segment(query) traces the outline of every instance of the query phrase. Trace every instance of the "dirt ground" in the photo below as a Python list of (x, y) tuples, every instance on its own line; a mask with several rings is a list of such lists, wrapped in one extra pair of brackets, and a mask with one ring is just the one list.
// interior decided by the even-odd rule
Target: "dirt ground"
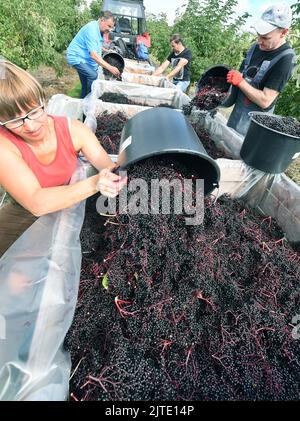
[(62, 94), (67, 94), (79, 81), (78, 75), (76, 71), (71, 67), (65, 64), (63, 68), (63, 76), (57, 77), (54, 69), (50, 67), (43, 65), (36, 70), (29, 72), (37, 79), (44, 89), (46, 93), (46, 99), (49, 100), (53, 95), (61, 93)]

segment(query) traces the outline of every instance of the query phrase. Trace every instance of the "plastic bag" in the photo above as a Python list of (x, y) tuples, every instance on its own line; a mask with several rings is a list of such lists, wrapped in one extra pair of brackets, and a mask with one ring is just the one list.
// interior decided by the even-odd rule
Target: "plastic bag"
[(83, 99), (78, 99), (72, 98), (66, 95), (60, 94), (56, 94), (51, 97), (48, 104), (47, 109), (47, 113), (49, 114), (69, 117), (73, 119), (83, 120)]
[(104, 102), (100, 100), (96, 100), (94, 101), (90, 101), (84, 105), (84, 112), (86, 116), (84, 123), (86, 125), (95, 133), (97, 128), (97, 117), (107, 111), (110, 114), (115, 114), (119, 112), (123, 113), (128, 119), (140, 112), (148, 109), (151, 107), (145, 107), (136, 105), (118, 104)]
[(164, 88), (171, 88), (175, 89), (175, 85), (169, 81), (166, 77), (160, 76), (145, 75), (141, 74), (127, 73), (123, 73), (122, 76), (122, 81), (125, 82), (130, 83), (134, 83), (146, 85), (159, 87)]
[(134, 60), (129, 59), (125, 59), (125, 66), (124, 71), (130, 73), (134, 73), (151, 75), (155, 70), (155, 67), (150, 65), (148, 62), (141, 62)]
[(218, 112), (214, 117), (209, 112), (193, 109), (189, 118), (190, 122), (194, 123), (198, 122), (202, 124), (205, 129), (209, 132), (211, 138), (214, 142), (218, 149), (222, 150), (229, 156), (235, 159), (240, 159), (240, 151), (243, 143), (244, 137), (234, 130), (226, 125), (227, 121), (223, 115)]
[(232, 198), (241, 198), (247, 202), (251, 207), (256, 208), (259, 213), (270, 216), (275, 219), (285, 234), (286, 238), (292, 242), (300, 242), (300, 187), (286, 176), (283, 174), (269, 174), (250, 167), (241, 160), (230, 160), (222, 158), (216, 160), (220, 168), (221, 174), (219, 185), (219, 190), (212, 193), (215, 195), (229, 194)]
[(87, 96), (87, 100), (92, 100), (99, 99), (105, 93), (116, 93), (128, 97), (129, 100), (134, 101), (137, 105), (154, 107), (163, 104), (167, 104), (176, 109), (181, 109), (182, 107), (190, 102), (190, 98), (178, 89), (174, 89), (151, 87), (137, 84), (112, 81), (97, 80), (93, 82), (91, 95)]
[[(66, 400), (68, 396), (69, 380), (71, 365), (69, 354), (63, 350), (63, 341), (72, 321), (76, 304), (80, 276), (81, 252), (79, 236), (84, 217), (85, 201), (77, 205), (65, 210), (40, 217), (6, 252), (0, 260), (0, 401)], [(77, 171), (72, 178), (72, 182), (86, 178), (86, 167), (79, 163)]]

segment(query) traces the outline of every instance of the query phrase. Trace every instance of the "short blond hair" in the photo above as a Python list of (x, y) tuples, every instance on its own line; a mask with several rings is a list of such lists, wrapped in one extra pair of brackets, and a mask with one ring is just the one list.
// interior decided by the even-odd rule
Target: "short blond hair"
[(0, 59), (0, 120), (5, 121), (15, 118), (19, 114), (28, 111), (34, 107), (43, 104), (45, 101), (45, 93), (43, 89), (36, 79), (27, 72), (16, 65), (6, 60)]

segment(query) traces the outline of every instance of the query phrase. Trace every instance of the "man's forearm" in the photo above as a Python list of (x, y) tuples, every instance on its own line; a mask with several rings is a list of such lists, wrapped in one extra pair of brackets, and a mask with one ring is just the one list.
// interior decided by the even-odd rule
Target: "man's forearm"
[(92, 59), (98, 64), (102, 67), (103, 67), (109, 71), (111, 71), (112, 66), (104, 60), (103, 59), (101, 56), (96, 53), (92, 53), (91, 56)]
[(246, 80), (242, 80), (238, 87), (245, 94), (249, 100), (257, 105), (263, 109), (268, 108), (271, 104), (270, 105), (270, 100), (266, 95), (264, 91), (255, 88), (249, 84)]
[(159, 66), (155, 71), (153, 74), (155, 76), (159, 76), (164, 72), (165, 68), (163, 66)]
[(169, 64), (169, 62), (165, 62), (159, 66), (155, 71), (152, 75), (159, 76), (168, 68)]
[(183, 67), (185, 66), (178, 65), (180, 66), (176, 66), (168, 75), (168, 78), (172, 78), (177, 75), (182, 68)]

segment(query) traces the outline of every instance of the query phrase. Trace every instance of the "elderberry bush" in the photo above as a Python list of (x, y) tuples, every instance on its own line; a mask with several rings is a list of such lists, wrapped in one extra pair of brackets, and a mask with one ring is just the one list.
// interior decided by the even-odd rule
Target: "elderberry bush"
[[(262, 218), (241, 202), (222, 197), (216, 203), (205, 198), (205, 215), (203, 225), (186, 226), (183, 215), (140, 215), (120, 214), (106, 219), (97, 215), (95, 208), (96, 196), (87, 201), (84, 229), (88, 226), (100, 240), (98, 246), (89, 257), (83, 257), (79, 296), (73, 324), (67, 336), (66, 345), (71, 352), (73, 371), (70, 387), (73, 399), (90, 400), (299, 400), (300, 342), (292, 337), (292, 318), (299, 313), (300, 302), (299, 269), (300, 264), (299, 245), (293, 248), (284, 240), (284, 236), (277, 224), (270, 218)], [(152, 178), (169, 179), (191, 177), (191, 170), (181, 163), (169, 158), (148, 159), (129, 170), (129, 179), (143, 177), (149, 185)], [(108, 290), (101, 285), (105, 275), (108, 281)]]

